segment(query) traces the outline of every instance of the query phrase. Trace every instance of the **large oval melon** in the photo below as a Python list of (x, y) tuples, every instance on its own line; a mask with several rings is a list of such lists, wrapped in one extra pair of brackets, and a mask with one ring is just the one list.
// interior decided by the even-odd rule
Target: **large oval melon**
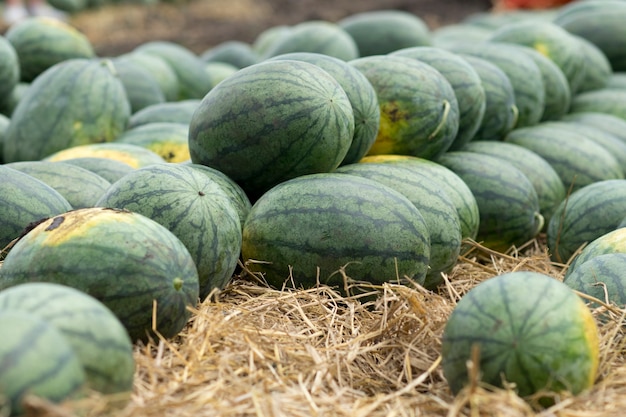
[(237, 182), (253, 200), (278, 183), (301, 175), (330, 171), (338, 167), (350, 148), (354, 130), (354, 116), (349, 99), (340, 84), (330, 75), (318, 66), (306, 62), (289, 60), (272, 60), (246, 67), (220, 83), (207, 94), (194, 114), (189, 129), (189, 148), (192, 161), (218, 169)]
[(279, 288), (292, 281), (297, 287), (312, 287), (319, 283), (344, 288), (344, 279), (340, 271), (342, 267), (349, 280), (364, 281), (379, 285), (385, 282), (403, 282), (405, 277), (421, 284), (425, 278), (430, 258), (430, 239), (425, 221), (418, 209), (404, 195), (376, 181), (347, 174), (333, 173), (323, 173), (303, 176), (286, 181), (267, 191), (253, 206), (244, 225), (242, 253), (243, 259), (250, 270), (262, 273), (269, 284)]
[(497, 276), (484, 281), (473, 288), (459, 301), (449, 318), (444, 329), (442, 344), (442, 365), (445, 377), (453, 393), (459, 393), (469, 382), (467, 363), (478, 355), (478, 363), (473, 364), (480, 370), (480, 381), (495, 386), (502, 387), (507, 383), (515, 383), (515, 389), (520, 396), (525, 397), (544, 391), (544, 394), (566, 392), (577, 394), (591, 387), (595, 381), (599, 360), (599, 338), (597, 326), (591, 312), (579, 296), (563, 283), (550, 276), (530, 271), (518, 271)]
[(67, 212), (40, 223), (17, 242), (7, 256), (0, 270), (0, 289), (30, 282), (49, 282), (70, 286), (87, 293), (102, 302), (120, 319), (132, 340), (147, 340), (155, 335), (154, 330), (167, 339), (181, 331), (190, 316), (188, 308), (196, 305), (199, 291), (198, 274), (192, 257), (182, 242), (164, 226), (142, 215), (123, 210), (100, 208), (87, 208)]

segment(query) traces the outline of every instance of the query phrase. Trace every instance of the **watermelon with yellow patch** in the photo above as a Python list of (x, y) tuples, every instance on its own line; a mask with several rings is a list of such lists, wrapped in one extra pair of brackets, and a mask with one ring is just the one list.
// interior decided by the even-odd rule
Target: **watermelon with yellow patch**
[(56, 162), (79, 158), (105, 158), (124, 163), (135, 169), (148, 165), (156, 163), (165, 163), (164, 159), (156, 153), (142, 146), (132, 144), (112, 142), (96, 144), (78, 146), (65, 149), (48, 156), (44, 160)]
[(135, 145), (143, 147), (155, 153), (160, 156), (167, 162), (182, 162), (190, 159), (188, 140), (189, 125), (184, 123), (170, 122), (153, 122), (127, 130), (118, 137), (115, 142)]

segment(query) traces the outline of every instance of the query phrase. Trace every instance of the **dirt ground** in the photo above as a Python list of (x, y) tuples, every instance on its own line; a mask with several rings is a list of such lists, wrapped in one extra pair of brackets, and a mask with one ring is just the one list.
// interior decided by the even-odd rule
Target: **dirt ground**
[(252, 42), (259, 33), (272, 26), (294, 24), (307, 20), (317, 19), (335, 21), (356, 12), (380, 9), (395, 9), (409, 11), (421, 17), (432, 28), (459, 21), (471, 13), (490, 10), (491, 0), (172, 0), (143, 5), (124, 3), (117, 3), (77, 13), (71, 16), (70, 23), (87, 35), (100, 56), (112, 56), (129, 51), (141, 43), (152, 40), (167, 40), (179, 43), (198, 53), (224, 41), (233, 40)]

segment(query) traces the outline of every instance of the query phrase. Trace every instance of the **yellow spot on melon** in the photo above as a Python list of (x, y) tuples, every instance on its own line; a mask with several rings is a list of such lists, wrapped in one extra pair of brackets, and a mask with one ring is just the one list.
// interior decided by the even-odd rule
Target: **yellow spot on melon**
[(154, 152), (162, 157), (165, 161), (174, 163), (183, 162), (189, 160), (190, 158), (188, 143), (164, 142), (156, 142), (147, 146), (148, 149)]
[(543, 55), (549, 58), (550, 58), (550, 50), (548, 46), (545, 43), (541, 42), (536, 42), (535, 44), (534, 42), (533, 48)]
[(359, 162), (366, 163), (380, 163), (398, 161), (409, 160), (417, 158), (412, 156), (407, 155), (387, 154), (380, 154), (378, 155), (368, 155), (362, 158)]
[(587, 383), (587, 387), (591, 387), (595, 381), (599, 364), (599, 346), (600, 344), (599, 333), (596, 322), (591, 312), (585, 303), (579, 298), (579, 308), (581, 311), (581, 317), (584, 335), (584, 339), (589, 349), (590, 359), (591, 364)]
[(381, 114), (378, 134), (375, 141), (369, 150), (368, 155), (389, 154), (402, 153), (402, 132), (408, 124), (407, 119), (409, 115), (396, 101), (388, 101), (380, 105)]
[(141, 163), (133, 155), (120, 151), (108, 149), (92, 149), (85, 147), (77, 146), (60, 151), (47, 159), (54, 162), (77, 158), (90, 157), (105, 158), (119, 161), (127, 164), (135, 169), (141, 167)]

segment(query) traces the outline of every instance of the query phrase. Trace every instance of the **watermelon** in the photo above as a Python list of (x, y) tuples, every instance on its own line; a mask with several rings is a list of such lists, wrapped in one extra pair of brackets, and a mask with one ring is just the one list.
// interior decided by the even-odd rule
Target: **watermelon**
[(225, 79), (237, 72), (239, 69), (231, 64), (219, 62), (209, 62), (205, 64), (205, 70), (209, 73), (213, 83), (212, 86), (213, 87)]
[(2, 114), (0, 114), (0, 164), (4, 163), (3, 158), (3, 152), (2, 154), (4, 137), (6, 133), (6, 131), (10, 122), (10, 119), (6, 116)]
[(455, 172), (465, 182), (472, 192), (477, 202), (480, 221), (476, 240), (486, 247), (504, 252), (512, 246), (520, 246), (537, 236), (543, 226), (544, 221), (540, 211), (538, 197), (533, 185), (524, 173), (508, 162), (491, 155), (465, 151), (454, 151), (446, 153), (436, 161)]
[(626, 89), (626, 72), (613, 72), (615, 73), (611, 73), (609, 77), (605, 86), (608, 88), (619, 89)]
[(268, 50), (276, 43), (290, 32), (293, 26), (281, 25), (277, 25), (275, 26), (271, 26), (263, 30), (256, 36), (251, 45), (252, 49), (257, 55), (259, 58), (266, 55)]
[[(624, 217), (623, 207), (626, 202), (626, 180), (622, 179), (595, 182), (579, 189), (573, 193), (557, 207), (553, 217), (549, 223), (547, 231), (548, 243), (553, 259), (565, 263), (584, 245), (613, 230), (618, 226)], [(593, 219), (593, 224), (585, 224), (584, 219)]]
[(578, 94), (573, 98), (571, 108), (571, 113), (582, 112), (597, 112), (609, 114), (617, 116), (626, 120), (626, 90), (620, 89), (602, 88)]
[(337, 58), (344, 61), (349, 61), (359, 57), (359, 51), (354, 39), (342, 28), (336, 24), (331, 22), (320, 20), (310, 20), (296, 24), (283, 36), (276, 41), (266, 52), (261, 58), (264, 59), (279, 55), (297, 52), (309, 52), (322, 54)]
[(164, 226), (142, 215), (124, 210), (101, 208), (88, 208), (66, 212), (40, 223), (21, 238), (13, 247), (6, 257), (0, 270), (0, 290), (29, 282), (47, 282), (66, 285), (87, 293), (100, 301), (113, 312), (125, 327), (132, 341), (146, 341), (157, 334), (170, 339), (182, 330), (190, 316), (189, 308), (195, 306), (198, 300), (199, 289), (198, 274), (192, 257), (182, 242)]
[(623, 119), (617, 116), (598, 112), (579, 112), (575, 113), (569, 113), (562, 118), (563, 121), (571, 122), (575, 122), (580, 124), (592, 126), (600, 129), (616, 137), (625, 142), (626, 142), (626, 120)]
[(68, 201), (56, 190), (39, 180), (29, 175), (3, 165), (0, 165), (0, 206), (0, 217), (2, 221), (0, 225), (0, 253), (5, 250), (7, 245), (16, 238), (30, 225), (41, 220), (64, 212), (73, 209)]
[(110, 183), (112, 183), (133, 170), (134, 168), (123, 162), (108, 158), (92, 157), (84, 157), (80, 158), (66, 159), (57, 163), (62, 163), (71, 164), (88, 170), (98, 175), (106, 180)]
[(574, 2), (559, 9), (558, 13), (554, 17), (553, 22), (571, 33), (586, 39), (594, 44), (606, 55), (614, 71), (626, 70), (626, 27), (623, 23), (626, 19), (626, 2), (615, 0), (598, 0), (591, 2)]
[(588, 243), (573, 259), (569, 266), (566, 270), (565, 279), (578, 268), (578, 266), (598, 256), (611, 253), (626, 253), (626, 228), (623, 227), (623, 221), (617, 228), (604, 234)]
[(458, 55), (441, 48), (424, 46), (420, 47), (404, 48), (391, 53), (392, 56), (397, 55), (417, 59), (433, 67), (440, 72), (450, 83), (457, 99), (459, 110), (459, 127), (458, 132), (450, 148), (453, 150), (461, 147), (475, 136), (482, 123), (486, 107), (486, 94), (479, 74), (468, 62)]
[(547, 225), (557, 207), (566, 198), (566, 190), (561, 179), (557, 173), (547, 161), (532, 151), (521, 146), (511, 143), (495, 141), (483, 141), (475, 140), (465, 145), (461, 150), (465, 151), (481, 153), (494, 156), (513, 165), (525, 174), (531, 182), (537, 194), (539, 203), (539, 210), (544, 218), (544, 227)]
[(154, 122), (149, 123), (125, 130), (116, 138), (115, 142), (118, 143), (130, 144), (143, 147), (162, 157), (167, 162), (182, 162), (190, 159), (188, 139), (189, 128), (189, 124), (174, 122)]
[(441, 351), (444, 375), (453, 393), (458, 394), (469, 382), (467, 362), (475, 358), (474, 352), (478, 351), (478, 363), (474, 364), (480, 371), (481, 381), (492, 386), (503, 387), (514, 382), (514, 388), (522, 398), (538, 394), (543, 397), (544, 406), (550, 403), (549, 394), (566, 392), (578, 394), (592, 386), (596, 378), (599, 361), (599, 340), (598, 329), (592, 314), (581, 298), (566, 285), (552, 277), (541, 273), (526, 271), (515, 271), (496, 276), (480, 283), (463, 296), (455, 307), (444, 328)]
[(481, 42), (486, 41), (493, 31), (493, 30), (465, 23), (458, 22), (441, 26), (433, 29), (431, 32), (431, 36), (432, 46), (444, 49), (448, 49), (456, 43), (471, 42)]
[(202, 99), (206, 93), (210, 91), (213, 85), (210, 75), (204, 70), (204, 63), (198, 55), (183, 45), (169, 41), (164, 41), (157, 40), (142, 43), (133, 50), (134, 52), (147, 53), (161, 58), (169, 65), (176, 75), (178, 83), (178, 93), (175, 100), (196, 99)]
[(354, 116), (349, 99), (340, 84), (330, 75), (319, 67), (306, 62), (289, 60), (266, 61), (241, 69), (234, 75), (223, 81), (207, 94), (194, 114), (189, 127), (189, 148), (192, 162), (212, 167), (223, 172), (239, 184), (253, 201), (277, 183), (302, 175), (331, 171), (339, 166), (349, 150), (354, 132)]
[(449, 273), (457, 261), (461, 248), (462, 237), (459, 217), (456, 207), (450, 198), (432, 178), (422, 173), (417, 169), (411, 169), (408, 165), (363, 162), (355, 164), (349, 164), (338, 168), (335, 172), (359, 176), (377, 181), (398, 191), (409, 199), (419, 210), (425, 220), (430, 240), (430, 259), (428, 272), (424, 284), (426, 288), (433, 289), (442, 282), (441, 273)]
[(71, 59), (83, 58), (87, 59), (96, 57), (93, 46), (86, 36), (68, 23), (59, 20), (41, 16), (32, 16), (14, 24), (5, 32), (5, 37), (13, 45), (18, 56), (20, 68), (20, 80), (27, 82), (31, 82), (40, 74), (52, 66), (66, 60)]
[(89, 157), (93, 157), (106, 158), (125, 163), (132, 168), (137, 168), (156, 163), (165, 163), (165, 161), (161, 156), (150, 150), (142, 146), (115, 142), (75, 146), (56, 152), (43, 159), (55, 162), (78, 158)]
[(412, 58), (388, 55), (386, 56), (369, 56), (348, 62), (366, 76), (376, 91), (380, 108), (380, 125), (377, 137), (368, 154), (398, 154), (416, 156), (432, 160), (450, 148), (457, 135), (459, 126), (459, 111), (458, 102), (450, 82), (438, 71), (431, 66)]
[(431, 46), (430, 30), (423, 19), (416, 15), (402, 10), (375, 10), (351, 14), (338, 21), (338, 25), (354, 39), (361, 57), (387, 54), (399, 49), (417, 46)]
[(378, 99), (374, 88), (365, 76), (354, 67), (339, 59), (326, 55), (315, 53), (303, 52), (301, 53), (292, 53), (279, 55), (270, 59), (289, 59), (307, 62), (318, 66), (327, 72), (337, 80), (346, 94), (352, 106), (355, 127), (351, 145), (340, 165), (358, 162), (370, 149), (376, 138), (380, 124), (380, 112)]
[(240, 69), (259, 62), (259, 57), (250, 44), (245, 42), (232, 40), (222, 42), (203, 51), (200, 55), (200, 59), (206, 63), (215, 62), (225, 63), (233, 65), (235, 68)]
[(22, 172), (40, 180), (60, 193), (70, 204), (73, 209), (80, 208), (93, 207), (102, 194), (110, 187), (111, 183), (97, 174), (86, 169), (73, 165), (60, 162), (40, 161), (22, 161), (6, 164), (5, 166)]
[(8, 96), (5, 97), (4, 102), (0, 101), (0, 113), (9, 117), (11, 117), (14, 111), (21, 99), (25, 96), (27, 92), (30, 87), (30, 83), (22, 82), (18, 82)]
[(494, 64), (484, 59), (468, 55), (457, 54), (469, 63), (479, 76), (485, 93), (485, 112), (478, 130), (472, 139), (485, 140), (500, 140), (509, 132), (514, 128), (517, 123), (518, 111), (515, 101), (515, 93), (510, 80), (504, 71)]
[(114, 314), (99, 301), (83, 292), (67, 286), (43, 282), (22, 284), (0, 291), (0, 315), (9, 312), (23, 312), (43, 320), (59, 331), (74, 351), (85, 373), (87, 388), (106, 394), (120, 393), (132, 391), (135, 366), (132, 343), (124, 327)]
[(580, 45), (581, 50), (585, 57), (585, 63), (584, 74), (575, 92), (577, 94), (607, 87), (610, 87), (610, 81), (613, 74), (613, 70), (609, 61), (605, 54), (596, 45), (584, 38), (574, 35)]
[(20, 79), (20, 68), (17, 53), (12, 45), (4, 36), (0, 36), (0, 107), (3, 107), (8, 100), (11, 93), (18, 83)]
[(147, 123), (164, 122), (173, 122), (186, 124), (190, 123), (193, 114), (201, 102), (200, 98), (185, 100), (155, 104), (133, 113), (130, 117), (127, 129), (131, 129)]
[(614, 156), (601, 145), (588, 138), (584, 135), (559, 126), (552, 123), (542, 123), (535, 126), (515, 129), (505, 137), (505, 141), (522, 146), (533, 151), (546, 160), (559, 175), (566, 189), (574, 191), (594, 182), (610, 179), (620, 179), (624, 178), (623, 170)]
[[(157, 81), (164, 95), (167, 102), (178, 101), (180, 85), (177, 74), (171, 65), (165, 58), (145, 52), (137, 51), (133, 51), (116, 57), (119, 59), (126, 59), (140, 66), (151, 73), (152, 77)], [(199, 100), (200, 98), (195, 99)]]
[[(609, 253), (596, 256), (578, 265), (576, 269), (565, 277), (563, 282), (572, 289), (603, 301), (608, 304), (612, 304), (620, 308), (626, 307), (626, 295), (623, 290), (626, 287), (625, 276), (623, 272), (626, 267), (626, 253), (618, 253)], [(591, 307), (598, 307), (598, 303), (592, 302)]]
[(456, 208), (459, 219), (462, 239), (475, 239), (478, 233), (479, 221), (478, 205), (472, 192), (464, 181), (456, 174), (451, 170), (438, 163), (418, 157), (395, 155), (375, 155), (365, 157), (359, 162), (368, 163), (381, 163), (395, 165), (402, 167), (408, 170), (414, 170), (417, 175), (423, 175), (427, 177), (441, 189), (449, 198)]
[(125, 127), (130, 115), (130, 108), (123, 86), (115, 74), (111, 64), (108, 60), (70, 59), (56, 64), (41, 74), (33, 82), (13, 112), (4, 143), (4, 157), (7, 162), (27, 160), (39, 160), (51, 154), (73, 146), (112, 141)]
[(532, 48), (551, 60), (563, 73), (567, 81), (570, 91), (577, 92), (580, 84), (585, 75), (586, 57), (577, 39), (570, 33), (558, 25), (550, 21), (529, 19), (525, 19), (496, 29), (487, 40), (494, 42), (503, 42), (521, 45)]
[(255, 202), (244, 224), (242, 254), (244, 262), (251, 271), (261, 273), (269, 284), (279, 288), (291, 281), (296, 287), (312, 287), (319, 283), (346, 289), (343, 275), (340, 270), (344, 271), (348, 281), (362, 281), (378, 285), (388, 282), (407, 282), (405, 278), (420, 284), (424, 282), (430, 258), (430, 240), (424, 219), (414, 204), (399, 192), (377, 181), (341, 173), (321, 173), (301, 176), (276, 185)]
[(3, 402), (3, 412), (12, 417), (24, 415), (25, 410), (24, 403), (31, 395), (56, 403), (82, 396), (86, 378), (85, 373), (76, 354), (68, 342), (59, 331), (42, 319), (28, 313), (17, 311), (0, 311), (0, 333), (3, 337), (3, 342), (0, 346), (0, 390), (7, 402)]
[(162, 103), (166, 101), (165, 95), (158, 82), (151, 72), (131, 60), (121, 57), (111, 59), (117, 75), (124, 87), (131, 109), (131, 114), (151, 105)]
[(96, 203), (97, 206), (129, 210), (143, 215), (159, 223), (173, 233), (186, 247), (194, 260), (199, 276), (200, 296), (203, 300), (214, 288), (224, 288), (229, 281), (237, 265), (241, 249), (241, 227), (240, 218), (231, 200), (217, 182), (213, 181), (206, 175), (186, 165), (176, 164), (156, 164), (135, 170), (120, 179), (109, 188)]
[(483, 42), (478, 44), (462, 43), (456, 44), (450, 47), (451, 51), (485, 59), (499, 67), (508, 77), (514, 90), (515, 102), (518, 112), (516, 127), (522, 127), (535, 125), (540, 121), (543, 115), (545, 106), (545, 88), (541, 71), (532, 58), (525, 54), (520, 54), (519, 49), (509, 44), (493, 42)]

